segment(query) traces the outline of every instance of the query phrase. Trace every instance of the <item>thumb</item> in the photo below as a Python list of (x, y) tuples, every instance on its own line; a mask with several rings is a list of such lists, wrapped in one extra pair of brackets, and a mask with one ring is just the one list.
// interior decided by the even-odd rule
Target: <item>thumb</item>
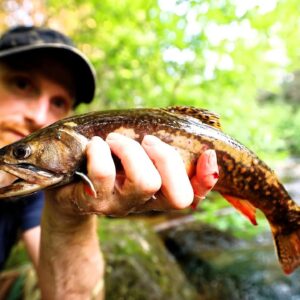
[(194, 207), (198, 205), (199, 200), (204, 199), (206, 196), (212, 189), (217, 182), (219, 175), (219, 171), (217, 163), (217, 159), (216, 152), (210, 149), (202, 153), (197, 162), (196, 170), (196, 174), (192, 177), (191, 182), (193, 188), (197, 203), (194, 202), (192, 206)]

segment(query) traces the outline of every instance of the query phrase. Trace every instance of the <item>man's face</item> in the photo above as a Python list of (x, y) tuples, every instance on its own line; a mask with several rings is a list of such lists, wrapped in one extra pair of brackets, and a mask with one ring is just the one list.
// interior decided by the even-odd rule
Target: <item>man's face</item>
[[(45, 73), (35, 69), (29, 70), (17, 70), (9, 68), (5, 65), (0, 63), (0, 147), (18, 140), (38, 129), (46, 126), (60, 119), (65, 117), (71, 112), (73, 103), (73, 98), (69, 90), (57, 81), (49, 78)], [(51, 68), (51, 63), (48, 67)]]

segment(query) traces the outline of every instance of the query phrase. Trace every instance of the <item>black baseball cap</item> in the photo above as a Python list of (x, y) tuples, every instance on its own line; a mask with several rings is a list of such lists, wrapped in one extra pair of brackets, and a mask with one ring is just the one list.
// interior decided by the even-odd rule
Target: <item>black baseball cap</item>
[(63, 34), (53, 29), (31, 26), (19, 26), (8, 30), (0, 38), (0, 59), (14, 55), (19, 55), (27, 53), (39, 54), (43, 51), (56, 58), (67, 65), (75, 79), (75, 106), (82, 102), (87, 103), (91, 102), (94, 96), (96, 83), (95, 72), (91, 64), (84, 54), (77, 49), (71, 40)]

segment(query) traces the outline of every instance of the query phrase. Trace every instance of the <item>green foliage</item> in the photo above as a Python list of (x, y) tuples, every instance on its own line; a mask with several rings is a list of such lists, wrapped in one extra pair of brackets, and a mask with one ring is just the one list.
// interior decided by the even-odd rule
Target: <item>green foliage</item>
[(4, 269), (8, 269), (6, 270), (12, 269), (16, 267), (28, 264), (29, 258), (28, 254), (25, 250), (24, 252), (24, 245), (22, 242), (18, 242), (13, 248), (8, 260), (7, 261)]
[(299, 135), (300, 123), (300, 110), (296, 110), (292, 108), (291, 107), (291, 112), (289, 116), (281, 122), (279, 127), (278, 130), (279, 132), (283, 132), (283, 134), (285, 145), (290, 151), (293, 155), (300, 156), (300, 139)]
[[(73, 26), (72, 34), (77, 43), (91, 59), (96, 68), (98, 79), (98, 90), (94, 102), (88, 106), (81, 106), (78, 111), (144, 106), (189, 105), (208, 108), (220, 114), (225, 131), (265, 157), (287, 154), (289, 147), (298, 152), (299, 139), (296, 134), (299, 128), (298, 122), (289, 122), (295, 129), (287, 129), (287, 121), (294, 115), (289, 106), (284, 103), (264, 106), (256, 101), (257, 91), (262, 89), (278, 93), (283, 75), (299, 66), (299, 54), (295, 42), (300, 35), (297, 25), (299, 4), (294, 0), (274, 1), (273, 9), (263, 5), (252, 5), (248, 10), (236, 1), (159, 1), (119, 1), (117, 5), (108, 0), (100, 1), (51, 0), (48, 7), (57, 12), (64, 10), (66, 6), (76, 7), (80, 22)], [(291, 16), (287, 21), (286, 15)]]

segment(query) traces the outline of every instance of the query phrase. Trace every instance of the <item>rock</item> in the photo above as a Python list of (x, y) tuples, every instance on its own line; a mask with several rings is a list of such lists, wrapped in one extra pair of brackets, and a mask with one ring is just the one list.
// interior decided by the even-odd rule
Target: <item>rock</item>
[(197, 294), (193, 286), (189, 282), (175, 260), (166, 249), (161, 240), (149, 225), (148, 227), (144, 221), (131, 220), (125, 219), (121, 220), (113, 219), (101, 219), (99, 229), (101, 244), (107, 264), (106, 271), (106, 298), (112, 300), (130, 299), (139, 300), (178, 300), (188, 300), (199, 299)]
[(250, 241), (234, 238), (231, 234), (222, 232), (207, 225), (200, 224), (196, 221), (191, 223), (186, 223), (179, 226), (162, 231), (161, 235), (169, 251), (174, 255), (184, 271), (199, 293), (202, 299), (209, 300), (219, 300), (251, 299), (259, 300), (300, 299), (300, 289), (299, 284), (300, 274), (299, 270), (290, 276), (285, 276), (281, 270), (276, 256), (275, 256), (273, 243), (269, 236), (255, 240)]

